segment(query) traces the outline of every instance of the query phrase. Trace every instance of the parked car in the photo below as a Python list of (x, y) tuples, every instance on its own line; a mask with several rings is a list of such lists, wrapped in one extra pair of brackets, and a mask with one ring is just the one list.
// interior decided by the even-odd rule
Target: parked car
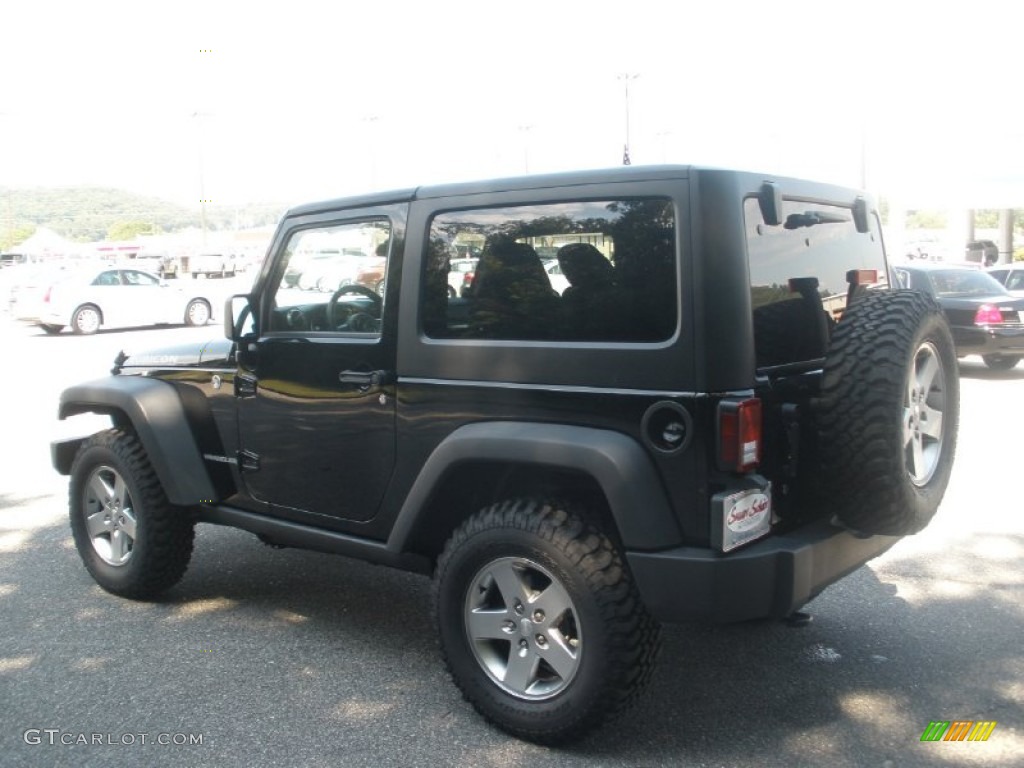
[(451, 259), (448, 275), (448, 293), (450, 297), (462, 296), (464, 288), (471, 284), (479, 260), (476, 256), (472, 258), (455, 258)]
[(0, 268), (29, 263), (29, 258), (26, 254), (12, 253), (4, 253), (0, 255)]
[(894, 270), (900, 286), (927, 293), (935, 297), (942, 308), (951, 327), (958, 357), (974, 354), (981, 355), (987, 367), (999, 370), (1012, 369), (1024, 356), (1024, 297), (1014, 297), (994, 277), (981, 271), (969, 268), (922, 264), (910, 266), (901, 265)]
[(992, 240), (972, 240), (967, 243), (965, 250), (965, 260), (969, 262), (975, 262), (987, 266), (994, 264), (998, 261), (999, 253), (998, 247)]
[(924, 261), (937, 262), (956, 261), (960, 260), (959, 256), (954, 256), (949, 247), (935, 237), (925, 237), (920, 239), (909, 241), (904, 245), (903, 251), (904, 259), (912, 261)]
[(206, 277), (234, 277), (236, 272), (233, 257), (223, 254), (200, 254), (191, 258), (189, 268), (194, 279), (202, 275)]
[(304, 290), (315, 290), (328, 291), (344, 282), (353, 283), (360, 267), (356, 259), (366, 258), (366, 253), (358, 249), (325, 248), (315, 252), (298, 257), (289, 266), (284, 276), (284, 282), (289, 287), (297, 287)]
[(132, 268), (100, 267), (70, 272), (59, 276), (43, 290), (37, 310), (31, 319), (47, 333), (56, 335), (68, 325), (76, 334), (93, 334), (102, 327), (123, 327), (182, 323), (195, 326), (205, 325), (212, 317), (212, 305), (210, 297), (165, 283), (155, 274)]
[(173, 278), (178, 276), (178, 261), (168, 254), (163, 252), (141, 252), (135, 258), (136, 266), (145, 271), (151, 272), (158, 275), (162, 278)]
[(343, 286), (356, 284), (363, 285), (383, 296), (385, 258), (366, 255), (363, 251), (346, 249), (341, 251), (319, 252), (306, 263), (297, 279), (296, 286), (304, 290), (314, 290), (331, 293)]
[(1001, 265), (989, 268), (986, 272), (999, 282), (1012, 294), (1018, 296), (1024, 296), (1024, 262), (1017, 262), (1019, 263)]
[(7, 285), (9, 314), (13, 319), (35, 321), (42, 309), (42, 300), (47, 288), (67, 274), (72, 268), (62, 262), (60, 263), (32, 264), (16, 265), (4, 271), (4, 281)]
[[(69, 480), (69, 523), (83, 565), (103, 589), (132, 599), (152, 599), (174, 587), (189, 566), (196, 523), (223, 524), (254, 532), (266, 543), (342, 554), (434, 576), (431, 623), (415, 627), (419, 642), (435, 627), (445, 665), (465, 698), (491, 722), (522, 738), (550, 744), (581, 737), (635, 701), (656, 671), (659, 623), (787, 618), (827, 587), (931, 522), (952, 472), (959, 408), (955, 345), (940, 306), (922, 292), (889, 290), (878, 206), (861, 191), (762, 174), (674, 166), (632, 167), (437, 186), (302, 205), (283, 216), (267, 261), (248, 292), (228, 299), (223, 339), (118, 358), (109, 377), (70, 387), (61, 394), (59, 418), (90, 412), (110, 415), (115, 428), (51, 444), (53, 466)], [(388, 244), (386, 299), (354, 284), (326, 293), (297, 290), (282, 279), (296, 256), (356, 239)], [(558, 297), (530, 240), (540, 232), (558, 242), (586, 232), (602, 240), (598, 263), (611, 281), (578, 281)], [(485, 243), (469, 296), (449, 297), (450, 243)], [(382, 603), (388, 596), (369, 580), (348, 596)], [(696, 706), (715, 693), (711, 684), (681, 693)], [(320, 569), (322, 561), (292, 559), (296, 570)], [(121, 618), (113, 610), (105, 630), (117, 635)], [(358, 628), (378, 642), (388, 627)], [(569, 274), (589, 260), (562, 257)], [(385, 640), (395, 665), (404, 650)], [(885, 622), (884, 603), (869, 618)]]

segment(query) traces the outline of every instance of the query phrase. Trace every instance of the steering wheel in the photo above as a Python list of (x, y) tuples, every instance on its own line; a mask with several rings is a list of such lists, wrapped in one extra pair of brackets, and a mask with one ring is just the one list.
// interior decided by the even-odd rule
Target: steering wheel
[[(336, 291), (332, 295), (326, 306), (326, 319), (328, 328), (338, 328), (342, 319), (338, 314), (337, 304), (341, 296), (351, 294), (361, 295), (372, 300), (377, 317), (380, 318), (383, 302), (383, 298), (370, 288), (359, 284), (350, 284), (342, 286)], [(350, 330), (368, 330), (368, 324), (362, 319), (371, 320), (364, 312), (356, 312), (345, 318)], [(363, 316), (359, 321), (353, 322), (358, 316)]]

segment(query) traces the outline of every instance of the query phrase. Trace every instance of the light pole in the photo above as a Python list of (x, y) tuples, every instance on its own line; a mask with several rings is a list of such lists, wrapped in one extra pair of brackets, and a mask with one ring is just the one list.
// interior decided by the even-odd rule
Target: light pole
[(666, 130), (662, 131), (659, 131), (656, 135), (660, 142), (661, 152), (661, 161), (663, 164), (668, 162), (667, 159), (668, 154), (667, 150), (668, 138), (672, 133), (671, 131)]
[[(6, 236), (0, 239), (0, 251), (5, 251), (14, 247), (14, 223), (12, 197), (13, 193), (13, 187), (9, 185), (9, 179), (5, 190)], [(0, 140), (0, 148), (5, 150), (9, 146), (13, 147), (15, 145), (14, 141)], [(5, 112), (0, 112), (0, 120), (2, 120), (10, 125), (11, 113)]]
[(529, 174), (529, 133), (534, 126), (527, 124), (518, 126), (518, 131), (522, 134), (523, 144), (523, 170), (524, 174)]
[(370, 165), (369, 172), (369, 189), (376, 189), (377, 165), (377, 146), (376, 125), (379, 120), (379, 116), (371, 114), (363, 117), (362, 119), (366, 129), (366, 135), (369, 148), (369, 161)]
[(207, 236), (206, 198), (205, 191), (204, 164), (204, 128), (203, 121), (207, 114), (196, 110), (191, 116), (196, 120), (197, 129), (198, 163), (200, 203), (201, 237), (201, 242), (202, 250), (206, 252)]
[(630, 112), (629, 83), (640, 76), (636, 73), (623, 73), (617, 78), (624, 82), (625, 110), (625, 140), (622, 163), (626, 166), (631, 165), (630, 150)]

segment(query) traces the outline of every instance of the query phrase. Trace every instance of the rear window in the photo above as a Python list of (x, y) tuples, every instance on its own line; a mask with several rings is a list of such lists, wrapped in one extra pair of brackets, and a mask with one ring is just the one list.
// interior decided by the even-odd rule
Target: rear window
[(990, 275), (972, 270), (963, 270), (951, 269), (925, 272), (935, 295), (941, 297), (959, 297), (999, 295), (1005, 293), (1005, 287)]
[(833, 205), (786, 200), (783, 211), (783, 224), (772, 226), (765, 224), (757, 198), (748, 198), (744, 204), (744, 211), (757, 362), (759, 367), (782, 365), (820, 358), (824, 355), (831, 328), (845, 309), (849, 288), (847, 273), (852, 270), (876, 270), (878, 280), (871, 288), (883, 288), (887, 285), (885, 260), (877, 219), (871, 216), (869, 233), (857, 233), (851, 209)]

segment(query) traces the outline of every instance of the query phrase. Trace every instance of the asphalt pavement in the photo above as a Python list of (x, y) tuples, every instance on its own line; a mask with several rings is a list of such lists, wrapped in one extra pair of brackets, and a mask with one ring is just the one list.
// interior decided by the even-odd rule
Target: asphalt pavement
[[(1024, 751), (1024, 652), (1024, 507), (1016, 480), (1024, 473), (1023, 364), (1005, 373), (990, 372), (975, 358), (962, 362), (962, 421), (957, 461), (944, 504), (932, 526), (826, 591), (807, 607), (814, 621), (800, 628), (777, 622), (667, 627), (654, 681), (636, 709), (571, 748), (551, 749), (518, 741), (483, 723), (446, 677), (430, 620), (428, 579), (334, 556), (268, 548), (248, 533), (200, 525), (191, 567), (182, 582), (160, 602), (135, 602), (113, 597), (95, 586), (77, 558), (66, 522), (67, 482), (49, 467), (48, 441), (77, 428), (55, 422), (57, 396), (66, 385), (106, 373), (119, 349), (144, 349), (217, 336), (220, 326), (103, 332), (92, 337), (48, 336), (0, 317), (4, 372), (0, 380), (0, 764), (4, 766), (553, 766), (852, 766), (1019, 765)], [(930, 721), (996, 721), (987, 742), (921, 742)]]

